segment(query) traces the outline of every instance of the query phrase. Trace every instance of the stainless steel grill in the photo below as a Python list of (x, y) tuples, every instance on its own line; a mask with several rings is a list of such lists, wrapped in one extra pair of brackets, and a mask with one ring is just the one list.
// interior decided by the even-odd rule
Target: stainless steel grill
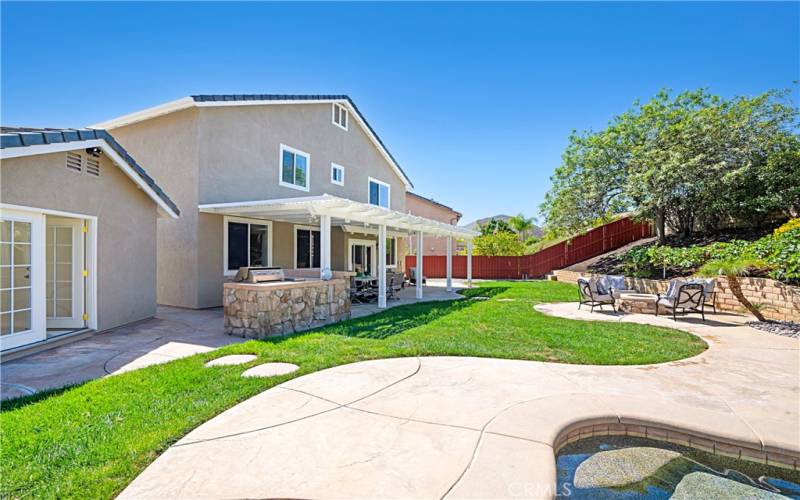
[(286, 279), (282, 269), (278, 267), (240, 267), (233, 281), (237, 282), (258, 283), (264, 282), (285, 281)]

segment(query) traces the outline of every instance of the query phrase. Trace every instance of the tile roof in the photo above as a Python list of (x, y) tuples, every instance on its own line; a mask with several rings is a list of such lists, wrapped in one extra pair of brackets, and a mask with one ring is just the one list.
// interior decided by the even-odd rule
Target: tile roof
[(247, 101), (347, 101), (355, 111), (361, 120), (378, 142), (400, 171), (405, 178), (409, 185), (413, 186), (408, 176), (386, 146), (380, 137), (360, 111), (352, 99), (347, 94), (204, 94), (189, 96), (196, 102), (224, 102)]
[(0, 149), (82, 141), (91, 140), (103, 140), (116, 152), (159, 197), (169, 207), (178, 215), (180, 211), (176, 205), (156, 182), (116, 140), (111, 134), (104, 130), (88, 129), (68, 129), (46, 128), (16, 127), (5, 127), (0, 127)]

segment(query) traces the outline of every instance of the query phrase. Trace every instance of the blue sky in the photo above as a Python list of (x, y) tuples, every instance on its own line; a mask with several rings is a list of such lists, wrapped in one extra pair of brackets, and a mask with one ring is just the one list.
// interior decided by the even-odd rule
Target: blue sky
[(195, 93), (347, 93), (354, 99), (415, 183), (415, 191), (451, 205), (464, 214), (464, 222), (499, 213), (536, 214), (571, 129), (599, 128), (638, 98), (647, 98), (664, 86), (677, 91), (705, 86), (720, 95), (755, 94), (771, 88), (798, 88), (791, 83), (800, 77), (800, 3), (380, 3), (269, 4), (263, 3), (2, 3), (1, 119), (4, 125), (82, 126)]

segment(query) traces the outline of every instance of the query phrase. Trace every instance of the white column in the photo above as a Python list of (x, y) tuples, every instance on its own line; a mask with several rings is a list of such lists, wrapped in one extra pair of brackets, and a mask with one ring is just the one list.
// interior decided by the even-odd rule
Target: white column
[(452, 236), (447, 236), (447, 246), (446, 269), (446, 289), (448, 292), (452, 291)]
[(467, 241), (467, 282), (468, 288), (472, 288), (472, 241), (471, 239)]
[(422, 285), (423, 277), (423, 232), (418, 230), (417, 235), (416, 269), (416, 299), (423, 299), (423, 283)]
[(328, 215), (321, 215), (320, 218), (320, 262), (320, 275), (321, 279), (330, 279), (332, 275), (331, 262), (331, 217)]
[(386, 226), (380, 224), (378, 234), (378, 255), (376, 256), (378, 264), (378, 308), (386, 308)]

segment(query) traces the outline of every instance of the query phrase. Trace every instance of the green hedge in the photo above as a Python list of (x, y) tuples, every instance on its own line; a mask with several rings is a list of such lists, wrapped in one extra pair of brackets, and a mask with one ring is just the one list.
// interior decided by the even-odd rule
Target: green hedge
[(745, 258), (761, 259), (769, 265), (767, 273), (771, 278), (788, 283), (800, 283), (800, 226), (777, 232), (752, 242), (739, 240), (727, 242), (719, 242), (704, 246), (676, 247), (658, 245), (634, 248), (622, 257), (626, 274), (638, 277), (647, 277), (655, 275), (659, 270), (665, 267), (673, 274), (690, 274), (710, 260)]

